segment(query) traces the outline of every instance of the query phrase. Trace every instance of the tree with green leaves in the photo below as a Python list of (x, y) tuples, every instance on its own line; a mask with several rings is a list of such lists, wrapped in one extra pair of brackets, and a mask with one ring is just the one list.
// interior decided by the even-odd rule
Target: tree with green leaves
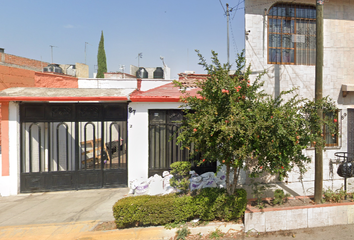
[[(185, 120), (178, 138), (178, 143), (187, 148), (193, 143), (195, 151), (191, 150), (191, 155), (203, 154), (199, 164), (218, 161), (221, 167), (226, 166), (226, 186), (228, 194), (234, 194), (240, 174), (241, 169), (249, 171), (251, 177), (256, 177), (265, 172), (278, 176), (281, 181), (293, 168), (298, 167), (301, 173), (306, 172), (306, 164), (312, 160), (303, 153), (303, 149), (316, 144), (324, 145), (325, 141), (323, 137), (323, 127), (325, 123), (331, 131), (335, 132), (336, 124), (328, 118), (321, 119), (317, 116), (316, 109), (321, 108), (328, 112), (336, 112), (333, 101), (323, 97), (322, 101), (316, 102), (300, 98), (296, 95), (294, 89), (282, 93), (275, 99), (261, 90), (263, 85), (260, 80), (263, 74), (258, 75), (252, 83), (249, 78), (251, 72), (250, 66), (246, 67), (243, 51), (236, 61), (236, 72), (230, 76), (231, 65), (219, 63), (216, 52), (212, 52), (212, 64), (208, 64), (201, 54), (197, 51), (200, 59), (200, 63), (208, 73), (208, 79), (200, 80), (196, 83), (200, 89), (197, 96), (190, 96), (187, 91), (181, 100), (186, 113)], [(183, 89), (183, 85), (175, 80), (175, 84)], [(289, 100), (283, 100), (287, 94)]]
[(107, 69), (106, 56), (104, 46), (104, 41), (103, 30), (101, 33), (101, 38), (99, 44), (97, 58), (97, 66), (98, 64), (97, 76), (95, 77), (100, 78), (104, 78), (104, 73), (108, 72), (107, 71)]

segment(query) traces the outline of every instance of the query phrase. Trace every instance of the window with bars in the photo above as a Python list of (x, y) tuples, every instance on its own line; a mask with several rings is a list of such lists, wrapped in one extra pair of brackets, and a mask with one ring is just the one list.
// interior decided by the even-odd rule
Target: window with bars
[(268, 15), (268, 64), (281, 64), (304, 65), (315, 65), (316, 61), (316, 7), (311, 5), (304, 5), (281, 3), (277, 3), (270, 8)]
[[(324, 128), (324, 137), (326, 141), (326, 146), (329, 147), (333, 147), (338, 146), (338, 134), (331, 134), (327, 125), (325, 125)], [(338, 130), (338, 110), (334, 113), (332, 112), (324, 113), (325, 116), (323, 117), (327, 117), (333, 121), (336, 119), (335, 124), (336, 122), (336, 127)]]
[(175, 162), (180, 161), (191, 161), (193, 170), (200, 174), (211, 171), (216, 172), (216, 162), (210, 163), (205, 163), (201, 165), (197, 165), (194, 161), (200, 161), (200, 154), (198, 154), (192, 159), (190, 158), (190, 154), (194, 149), (194, 144), (191, 144), (189, 151), (187, 148), (182, 149), (181, 144), (177, 144), (177, 138), (181, 130), (180, 129), (184, 115), (183, 111), (179, 109), (151, 109), (149, 112), (149, 176), (154, 176), (154, 174), (162, 175), (163, 171), (170, 171), (170, 165)]

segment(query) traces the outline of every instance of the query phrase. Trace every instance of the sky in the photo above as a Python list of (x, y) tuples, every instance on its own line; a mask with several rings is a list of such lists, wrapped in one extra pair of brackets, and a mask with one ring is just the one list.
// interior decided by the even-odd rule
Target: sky
[[(180, 72), (191, 71), (198, 73), (205, 73), (204, 69), (198, 64), (199, 60), (195, 50), (199, 50), (210, 64), (211, 50), (218, 52), (220, 62), (227, 63), (227, 33), (226, 2), (233, 9), (230, 15), (229, 39), (230, 63), (234, 62), (238, 53), (244, 48), (244, 0), (115, 0), (63, 0), (59, 1), (27, 0), (3, 0), (1, 6), (0, 23), (1, 27), (0, 38), (0, 48), (5, 48), (5, 53), (28, 58), (50, 62), (61, 64), (85, 63), (89, 66), (91, 78), (97, 67), (97, 55), (100, 38), (103, 30), (108, 72), (114, 72), (121, 71), (121, 65), (125, 66), (124, 73), (130, 73), (130, 65), (138, 65), (138, 60), (141, 67), (163, 67), (160, 55), (164, 58), (165, 63), (171, 70), (171, 79), (177, 79)], [(138, 53), (142, 53), (142, 58), (138, 59)]]

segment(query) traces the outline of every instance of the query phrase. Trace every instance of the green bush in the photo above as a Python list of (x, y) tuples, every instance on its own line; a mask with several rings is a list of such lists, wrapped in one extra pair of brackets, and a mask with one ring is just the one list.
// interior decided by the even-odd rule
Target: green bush
[(164, 225), (168, 223), (187, 221), (196, 218), (207, 221), (216, 219), (228, 221), (234, 219), (240, 218), (243, 214), (246, 208), (247, 201), (245, 189), (237, 189), (235, 195), (228, 195), (225, 189), (211, 188), (205, 188), (200, 190), (194, 196), (186, 195), (171, 194), (162, 196), (147, 196), (147, 195), (123, 198), (115, 203), (113, 207), (113, 213), (117, 228), (122, 228), (138, 226), (155, 225)]
[(232, 219), (236, 219), (242, 216), (246, 208), (247, 200), (247, 192), (243, 189), (236, 189), (234, 195), (228, 195), (226, 189), (210, 188), (201, 189), (194, 199), (194, 204), (198, 207), (195, 212), (202, 220), (210, 221), (216, 219), (228, 221)]
[(181, 161), (179, 162), (175, 162), (170, 165), (171, 169), (171, 172), (170, 172), (173, 176), (170, 181), (170, 185), (184, 192), (188, 191), (190, 182), (189, 177), (190, 179), (189, 171), (190, 173), (191, 167), (191, 163), (186, 161)]
[(288, 197), (290, 197), (290, 194), (285, 194), (283, 190), (281, 189), (276, 189), (274, 193), (274, 197), (273, 204), (277, 204), (281, 205), (286, 202)]

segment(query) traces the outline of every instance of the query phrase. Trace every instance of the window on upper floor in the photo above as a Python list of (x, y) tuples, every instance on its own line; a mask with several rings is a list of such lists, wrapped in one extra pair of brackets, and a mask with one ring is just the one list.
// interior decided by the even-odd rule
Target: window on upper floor
[(305, 65), (315, 65), (316, 61), (316, 7), (311, 5), (305, 5), (281, 3), (277, 3), (271, 7), (268, 13), (268, 64), (282, 64)]

